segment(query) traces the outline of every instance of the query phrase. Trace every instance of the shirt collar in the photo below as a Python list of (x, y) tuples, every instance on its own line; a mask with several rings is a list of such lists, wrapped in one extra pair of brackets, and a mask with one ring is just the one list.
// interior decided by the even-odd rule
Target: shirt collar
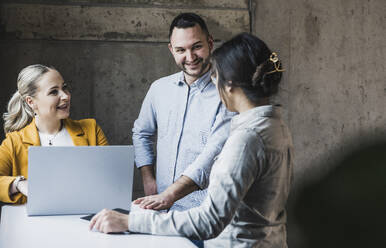
[(281, 115), (281, 109), (280, 105), (262, 105), (264, 106), (259, 106), (252, 109), (248, 110), (233, 117), (231, 123), (231, 128), (232, 130), (251, 120), (254, 120), (266, 117), (280, 117)]
[[(211, 84), (210, 70), (208, 70), (208, 71), (190, 85), (190, 87), (197, 87), (201, 92), (210, 82)], [(184, 74), (182, 70), (177, 76), (177, 80), (176, 80), (175, 84), (180, 86), (186, 84)]]

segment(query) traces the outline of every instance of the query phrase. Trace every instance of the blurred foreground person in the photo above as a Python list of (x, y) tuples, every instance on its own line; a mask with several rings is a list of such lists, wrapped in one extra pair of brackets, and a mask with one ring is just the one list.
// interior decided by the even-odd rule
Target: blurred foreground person
[(386, 218), (386, 141), (379, 141), (367, 146), (364, 146), (352, 152), (339, 162), (332, 171), (321, 179), (305, 188), (300, 192), (293, 209), (297, 223), (304, 236), (304, 248), (312, 247), (317, 248), (327, 247), (332, 248), (351, 247), (349, 248), (364, 247), (386, 247), (386, 230), (385, 226)]

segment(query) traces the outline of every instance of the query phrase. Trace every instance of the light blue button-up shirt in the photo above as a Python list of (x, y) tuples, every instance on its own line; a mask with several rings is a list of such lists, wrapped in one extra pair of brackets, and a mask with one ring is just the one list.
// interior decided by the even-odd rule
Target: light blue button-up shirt
[[(234, 114), (227, 111), (220, 99), (216, 88), (210, 78), (210, 71), (190, 85), (185, 83), (183, 71), (160, 79), (152, 84), (145, 98), (138, 119), (134, 122), (133, 135), (133, 141), (135, 149), (135, 160), (137, 167), (154, 164), (155, 156), (157, 168), (156, 173), (157, 188), (159, 193), (175, 182), (180, 176), (185, 175), (192, 179), (202, 189), (192, 193), (176, 202), (171, 208), (175, 210), (183, 210), (199, 206), (205, 197), (207, 187), (209, 183), (209, 176), (214, 158), (221, 150), (229, 134), (230, 120)], [(155, 137), (157, 137), (157, 153), (156, 157), (153, 149)]]

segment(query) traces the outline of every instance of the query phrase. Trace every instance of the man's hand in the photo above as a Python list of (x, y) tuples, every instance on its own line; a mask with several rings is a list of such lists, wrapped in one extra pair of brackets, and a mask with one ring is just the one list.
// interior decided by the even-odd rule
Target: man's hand
[(189, 177), (185, 176), (181, 176), (178, 180), (168, 187), (165, 191), (158, 195), (146, 196), (138, 199), (133, 202), (136, 204), (140, 204), (140, 207), (146, 209), (151, 209), (158, 210), (167, 209), (171, 207), (174, 203), (176, 201), (191, 193), (199, 188)]
[(160, 194), (156, 195), (147, 196), (136, 199), (133, 203), (135, 204), (139, 204), (139, 207), (146, 209), (150, 209), (159, 210), (169, 209), (173, 204), (174, 203), (173, 199), (174, 200), (173, 196), (169, 195), (168, 195), (166, 191), (165, 191)]
[(104, 233), (119, 232), (128, 231), (128, 221), (129, 215), (123, 214), (115, 211), (104, 209), (98, 213), (92, 218), (89, 227), (90, 231), (94, 228), (99, 231)]
[(145, 165), (140, 168), (141, 171), (144, 188), (145, 197), (146, 196), (153, 195), (157, 194), (157, 186), (155, 176), (154, 177), (153, 165)]

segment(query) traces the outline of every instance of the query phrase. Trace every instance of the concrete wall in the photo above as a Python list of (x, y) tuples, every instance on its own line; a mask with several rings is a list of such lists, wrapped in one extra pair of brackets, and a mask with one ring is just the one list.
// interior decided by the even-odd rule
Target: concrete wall
[[(296, 200), (296, 194), (300, 187), (323, 175), (339, 162), (342, 157), (357, 148), (362, 147), (379, 139), (386, 139), (386, 69), (385, 65), (386, 49), (386, 0), (329, 0), (325, 1), (309, 0), (282, 0), (278, 1), (258, 0), (255, 6), (253, 28), (254, 33), (263, 38), (284, 59), (284, 66), (287, 70), (285, 74), (279, 99), (286, 109), (286, 117), (294, 138), (295, 152), (295, 185), (293, 189), (291, 201)], [(289, 239), (292, 247), (301, 247), (301, 239), (296, 227), (296, 222), (290, 215), (289, 226)], [(365, 174), (367, 165), (363, 164)]]
[[(173, 18), (180, 13), (190, 11), (197, 12), (205, 18), (217, 44), (242, 31), (247, 32), (251, 30), (248, 0), (194, 1), (170, 1), (162, 0), (154, 1), (140, 0), (88, 1), (43, 1), (32, 0), (28, 1), (4, 1), (0, 6), (0, 68), (1, 82), (0, 105), (1, 113), (5, 112), (7, 103), (11, 95), (16, 89), (16, 74), (26, 65), (40, 63), (54, 66), (61, 72), (65, 80), (69, 82), (73, 90), (71, 113), (71, 117), (75, 119), (94, 117), (105, 132), (111, 144), (132, 144), (131, 129), (140, 109), (142, 101), (150, 85), (154, 80), (178, 71), (173, 59), (167, 47), (169, 26)], [(137, 169), (135, 172), (134, 198), (142, 194), (142, 184)], [(0, 125), (2, 131), (2, 121)]]
[(298, 180), (307, 179), (308, 175), (322, 173), (327, 169), (323, 165), (328, 164), (339, 155), (376, 137), (386, 136), (386, 85), (385, 80), (386, 72), (384, 60), (386, 53), (386, 2), (382, 0), (363, 1), (359, 0), (333, 0), (323, 1), (303, 0), (279, 1), (258, 0), (255, 6), (254, 32), (265, 40), (275, 50), (279, 51), (287, 70), (282, 86), (283, 90), (279, 98), (286, 108), (287, 119), (293, 133), (296, 150), (296, 176)]

